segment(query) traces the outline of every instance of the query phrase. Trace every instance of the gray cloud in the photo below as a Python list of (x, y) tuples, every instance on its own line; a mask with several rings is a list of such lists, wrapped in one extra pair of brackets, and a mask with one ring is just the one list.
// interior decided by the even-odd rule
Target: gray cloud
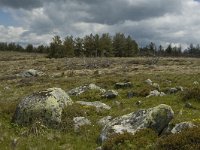
[(30, 9), (40, 7), (42, 6), (42, 0), (0, 0), (0, 7), (9, 7), (17, 9), (19, 8)]
[[(149, 42), (163, 43), (179, 43), (183, 44), (196, 43), (200, 42), (200, 32), (198, 32), (200, 21), (199, 17), (200, 13), (200, 6), (199, 2), (192, 0), (168, 0), (166, 1), (160, 0), (85, 0), (13, 0), (0, 0), (1, 7), (7, 7), (7, 9), (17, 21), (21, 22), (21, 26), (24, 30), (22, 34), (20, 31), (19, 39), (30, 40), (36, 42), (45, 40), (55, 34), (58, 34), (64, 37), (65, 35), (83, 36), (84, 34), (110, 32), (112, 35), (117, 32), (121, 32), (132, 35), (141, 45), (143, 45)], [(5, 28), (6, 31), (9, 28)], [(17, 9), (22, 8), (24, 9)]]

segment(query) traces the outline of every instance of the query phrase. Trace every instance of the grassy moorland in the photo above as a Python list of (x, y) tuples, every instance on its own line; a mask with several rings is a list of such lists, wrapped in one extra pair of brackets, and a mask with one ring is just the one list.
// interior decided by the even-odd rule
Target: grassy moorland
[[(194, 81), (200, 82), (200, 59), (194, 58), (160, 58), (158, 62), (154, 65), (151, 64), (152, 58), (73, 58), (51, 59), (46, 58), (45, 55), (8, 52), (0, 52), (0, 149), (28, 149), (32, 150), (41, 149), (68, 149), (83, 150), (94, 149), (99, 146), (97, 141), (101, 128), (96, 122), (103, 117), (109, 115), (114, 117), (129, 113), (140, 109), (153, 107), (163, 103), (171, 106), (175, 113), (174, 118), (171, 123), (174, 124), (185, 121), (191, 121), (198, 125), (200, 122), (200, 104), (199, 85), (193, 85)], [(57, 129), (49, 129), (43, 126), (36, 124), (26, 127), (22, 127), (12, 123), (11, 121), (17, 105), (24, 97), (34, 92), (53, 87), (59, 87), (66, 91), (76, 87), (90, 83), (94, 83), (99, 86), (105, 89), (114, 89), (119, 92), (119, 96), (115, 99), (109, 100), (101, 97), (99, 93), (95, 91), (87, 92), (79, 96), (75, 96), (71, 97), (73, 101), (81, 100), (92, 101), (100, 101), (112, 107), (109, 111), (98, 112), (89, 107), (83, 107), (77, 104), (71, 106), (63, 112), (63, 124), (61, 128)], [(130, 149), (159, 149), (164, 147), (157, 147), (158, 143), (167, 145), (171, 142), (169, 136), (164, 140), (153, 132), (148, 130), (139, 132), (133, 137), (128, 138), (128, 143), (125, 143), (125, 148)], [(184, 88), (184, 92), (179, 92), (175, 94), (168, 94), (163, 97), (152, 97), (148, 98), (144, 97), (154, 88), (149, 86), (144, 82), (147, 78), (160, 85), (161, 91), (166, 92), (168, 88), (180, 86)], [(86, 116), (92, 123), (92, 125), (81, 128), (79, 132), (74, 132), (72, 118), (75, 116)], [(15, 75), (27, 69), (35, 69), (44, 72), (45, 76), (28, 78), (16, 77)], [(115, 89), (114, 83), (128, 81), (133, 83), (132, 87), (124, 89)], [(133, 92), (138, 94), (132, 98), (127, 97), (127, 92)], [(192, 108), (185, 107), (186, 102), (192, 103)], [(112, 149), (123, 149), (123, 146), (119, 146)], [(138, 100), (142, 102), (139, 106), (135, 104)], [(178, 137), (173, 137), (176, 139), (183, 143)], [(196, 133), (194, 130), (190, 133)], [(185, 133), (190, 137), (189, 133)], [(195, 137), (200, 137), (200, 134)], [(196, 91), (193, 90), (195, 87)]]

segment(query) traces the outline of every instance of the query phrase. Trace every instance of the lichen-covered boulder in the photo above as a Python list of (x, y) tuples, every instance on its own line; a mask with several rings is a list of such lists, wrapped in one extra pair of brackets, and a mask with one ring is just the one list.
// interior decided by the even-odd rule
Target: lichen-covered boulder
[(175, 125), (175, 126), (171, 131), (171, 133), (176, 134), (174, 133), (178, 133), (185, 129), (190, 128), (196, 127), (196, 125), (195, 125), (191, 122), (182, 122), (180, 123)]
[(97, 125), (104, 126), (109, 123), (112, 119), (112, 116), (108, 116), (101, 118), (97, 123), (99, 124)]
[(118, 117), (112, 120), (105, 125), (100, 135), (100, 141), (102, 142), (106, 140), (111, 135), (115, 133), (119, 133), (128, 132), (132, 134), (135, 134), (135, 132), (141, 129), (150, 128), (154, 130), (159, 134), (161, 133), (163, 129), (167, 127), (169, 122), (170, 122), (174, 115), (174, 113), (170, 106), (163, 104), (162, 104), (155, 107), (144, 110), (140, 110), (136, 112), (131, 113), (120, 117)]
[(16, 109), (15, 113), (13, 117), (13, 122), (22, 125), (28, 125), (33, 123), (38, 120), (42, 122), (44, 124), (51, 127), (55, 127), (60, 124), (61, 120), (62, 110), (67, 106), (72, 104), (73, 102), (69, 96), (62, 89), (58, 88), (50, 88), (46, 90), (34, 93), (29, 96), (25, 97), (18, 105)]

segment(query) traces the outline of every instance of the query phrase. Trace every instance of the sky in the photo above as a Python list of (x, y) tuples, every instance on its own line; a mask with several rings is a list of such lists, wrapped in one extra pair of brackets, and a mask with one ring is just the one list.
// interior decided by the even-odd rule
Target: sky
[(109, 33), (112, 35), (119, 32), (123, 33), (126, 35), (130, 35), (138, 42), (141, 47), (151, 42), (165, 46), (171, 43), (174, 45), (181, 45), (182, 47), (186, 47), (191, 43), (196, 44), (200, 43), (200, 0), (0, 0), (0, 41), (2, 42), (31, 43), (35, 45), (44, 44), (48, 44), (54, 35), (58, 35), (63, 38), (69, 35), (73, 35), (75, 37), (82, 37), (91, 33), (96, 34)]

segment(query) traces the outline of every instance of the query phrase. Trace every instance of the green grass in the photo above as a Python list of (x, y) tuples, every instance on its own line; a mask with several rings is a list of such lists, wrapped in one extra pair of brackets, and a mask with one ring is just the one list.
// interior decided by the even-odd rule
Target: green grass
[[(0, 72), (0, 148), (7, 149), (18, 149), (22, 150), (29, 149), (54, 149), (91, 150), (100, 146), (97, 141), (102, 128), (97, 123), (98, 120), (105, 116), (111, 115), (111, 116), (115, 117), (136, 111), (140, 109), (144, 109), (156, 106), (160, 104), (166, 104), (171, 106), (175, 114), (174, 118), (171, 123), (175, 124), (184, 121), (192, 121), (197, 124), (200, 124), (200, 102), (193, 97), (187, 100), (196, 108), (194, 109), (185, 107), (185, 102), (183, 99), (183, 95), (181, 92), (163, 97), (154, 97), (146, 98), (144, 94), (154, 89), (143, 82), (148, 78), (159, 84), (162, 91), (170, 87), (183, 86), (186, 90), (194, 87), (193, 82), (197, 80), (200, 84), (200, 70), (196, 69), (200, 65), (200, 61), (195, 59), (182, 59), (184, 58), (176, 59), (161, 59), (158, 64), (157, 68), (146, 67), (144, 58), (123, 58), (119, 59), (113, 58), (110, 59), (111, 64), (110, 68), (103, 68), (97, 69), (102, 71), (104, 75), (87, 74), (83, 75), (77, 74), (72, 75), (66, 74), (57, 78), (52, 77), (53, 73), (69, 71), (68, 68), (74, 68), (67, 63), (74, 60), (56, 59), (49, 60), (43, 56), (37, 57), (26, 54), (21, 54), (3, 53), (0, 57), (5, 58), (11, 56), (10, 60), (0, 62), (0, 67), (3, 68)], [(94, 83), (99, 86), (106, 89), (113, 89), (119, 91), (119, 96), (114, 99), (110, 99), (102, 98), (100, 93), (97, 91), (89, 91), (79, 96), (72, 96), (73, 101), (78, 101), (82, 100), (89, 101), (100, 101), (112, 107), (111, 110), (97, 112), (94, 108), (81, 106), (82, 105), (74, 104), (64, 110), (62, 118), (63, 120), (62, 126), (58, 129), (41, 129), (38, 127), (39, 134), (32, 132), (34, 127), (22, 127), (11, 123), (11, 120), (17, 105), (24, 97), (34, 92), (53, 87), (59, 87), (66, 91), (70, 90), (70, 89), (90, 83)], [(146, 133), (144, 131), (131, 138), (139, 142), (129, 141), (125, 144), (131, 145), (133, 148), (138, 149), (141, 143), (147, 143), (147, 145), (152, 145), (161, 137), (150, 138), (151, 132)], [(30, 69), (33, 68), (46, 72), (46, 76), (29, 79), (14, 78), (14, 79), (4, 77), (17, 73), (25, 69)], [(83, 116), (88, 118), (92, 123), (92, 125), (81, 128), (79, 132), (74, 132), (72, 120), (74, 116)], [(124, 82), (129, 81), (133, 83), (132, 87), (124, 89), (115, 89), (115, 82)], [(77, 71), (78, 70), (86, 69), (77, 63), (82, 63), (82, 60), (74, 59)], [(133, 92), (138, 95), (131, 98), (127, 98), (127, 92)], [(128, 71), (124, 73), (123, 65), (129, 67)], [(142, 103), (138, 107), (135, 103), (140, 100)], [(182, 67), (186, 67), (186, 69), (179, 69)], [(60, 69), (56, 69), (58, 65)], [(116, 103), (116, 101), (120, 103), (120, 105)], [(134, 69), (136, 66), (138, 69)], [(14, 142), (15, 138), (17, 142)]]

